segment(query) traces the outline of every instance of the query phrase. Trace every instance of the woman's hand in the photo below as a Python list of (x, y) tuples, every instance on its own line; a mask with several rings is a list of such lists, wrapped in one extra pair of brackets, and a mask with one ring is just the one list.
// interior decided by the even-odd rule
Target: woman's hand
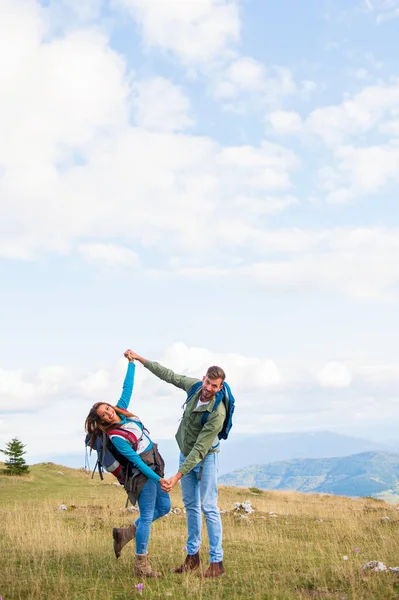
[(125, 359), (126, 358), (127, 358), (129, 362), (134, 362), (134, 359), (133, 352), (129, 349), (124, 352)]
[(168, 493), (169, 493), (172, 487), (168, 480), (164, 479), (166, 478), (162, 478), (159, 480), (159, 484), (161, 485), (162, 490)]

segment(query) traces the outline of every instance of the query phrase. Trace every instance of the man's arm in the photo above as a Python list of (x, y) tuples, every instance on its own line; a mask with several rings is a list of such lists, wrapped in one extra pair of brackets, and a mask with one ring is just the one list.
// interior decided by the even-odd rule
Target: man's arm
[(202, 428), (192, 449), (179, 469), (183, 476), (193, 469), (208, 453), (214, 441), (218, 434), (222, 429), (226, 414), (225, 406), (222, 402), (216, 411), (211, 412), (205, 424)]
[(177, 374), (156, 362), (150, 361), (146, 359), (134, 352), (130, 350), (132, 358), (141, 362), (141, 364), (155, 375), (162, 380), (188, 392), (193, 385), (199, 381), (199, 379)]
[(226, 413), (224, 405), (221, 402), (220, 409), (211, 413), (206, 423), (201, 430), (198, 436), (195, 444), (176, 474), (169, 478), (168, 482), (170, 486), (170, 489), (186, 474), (194, 468), (208, 453), (217, 435), (222, 429)]
[(125, 356), (128, 358), (129, 355), (133, 360), (136, 360), (143, 364), (143, 366), (146, 361), (146, 359), (142, 357), (130, 349), (125, 352)]

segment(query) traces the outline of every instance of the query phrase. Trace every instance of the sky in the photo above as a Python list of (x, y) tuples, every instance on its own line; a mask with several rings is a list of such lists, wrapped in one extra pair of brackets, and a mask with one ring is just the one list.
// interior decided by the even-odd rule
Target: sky
[[(103, 0), (0, 0), (0, 448), (17, 435), (26, 445), (28, 461), (49, 453), (84, 453), (84, 419), (94, 401), (118, 401), (126, 367), (123, 353), (128, 347), (181, 373), (201, 377), (210, 364), (222, 365), (237, 401), (233, 435), (325, 430), (384, 442), (395, 439), (399, 425), (399, 305), (399, 63), (399, 0)], [(173, 438), (185, 394), (158, 380), (139, 364), (131, 408), (143, 419), (154, 439)]]

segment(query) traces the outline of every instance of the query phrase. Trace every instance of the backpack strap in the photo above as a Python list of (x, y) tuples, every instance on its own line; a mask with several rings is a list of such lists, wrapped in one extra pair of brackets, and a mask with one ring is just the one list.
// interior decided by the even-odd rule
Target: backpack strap
[(104, 430), (102, 433), (102, 452), (100, 462), (103, 463), (105, 454), (107, 439), (107, 435)]
[(150, 432), (139, 419), (137, 416), (137, 419), (130, 419), (130, 421), (136, 423), (134, 424), (138, 425), (142, 432), (140, 437), (139, 438), (137, 443), (139, 443), (145, 434), (149, 439), (150, 437)]
[(108, 431), (108, 436), (117, 435), (129, 442), (132, 447), (134, 451), (137, 451), (138, 444), (141, 439), (142, 439), (143, 435), (143, 432), (140, 438), (138, 438), (131, 432), (127, 430), (120, 428), (117, 429)]
[[(215, 411), (223, 400), (224, 404), (225, 402), (226, 409), (227, 411), (229, 400), (229, 396), (226, 385), (224, 383), (222, 389), (217, 392), (216, 395), (215, 402), (211, 412)], [(201, 421), (201, 425), (204, 426), (207, 421), (209, 417), (210, 413), (209, 411), (205, 411), (202, 416)]]
[(187, 404), (192, 398), (195, 394), (202, 386), (202, 381), (198, 381), (189, 389), (187, 397), (185, 401), (182, 406), (182, 409), (184, 409)]
[[(96, 469), (98, 469), (100, 479), (102, 482), (104, 478), (103, 476), (102, 467), (105, 451), (106, 436), (105, 432), (102, 432), (102, 445), (103, 443), (101, 455), (100, 457), (98, 452), (97, 454), (97, 458), (92, 474), (92, 478), (93, 480)], [(91, 452), (93, 448), (91, 446)], [(87, 442), (87, 437), (86, 439), (86, 444)]]

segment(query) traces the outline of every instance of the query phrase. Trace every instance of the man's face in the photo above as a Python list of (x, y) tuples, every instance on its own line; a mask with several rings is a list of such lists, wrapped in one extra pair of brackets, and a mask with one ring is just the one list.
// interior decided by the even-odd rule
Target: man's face
[(211, 379), (205, 375), (202, 380), (202, 399), (206, 400), (210, 400), (218, 391), (220, 391), (223, 385), (223, 381), (221, 378), (215, 379)]

